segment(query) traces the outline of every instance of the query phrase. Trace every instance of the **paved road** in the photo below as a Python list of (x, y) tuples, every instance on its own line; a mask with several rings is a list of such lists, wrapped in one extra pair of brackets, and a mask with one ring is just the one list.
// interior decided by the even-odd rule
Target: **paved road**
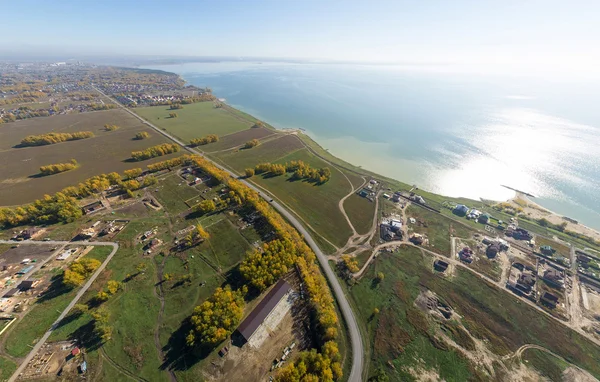
[[(324, 271), (338, 303), (344, 320), (348, 328), (352, 349), (352, 367), (348, 379), (349, 382), (359, 382), (362, 380), (364, 347), (356, 318), (352, 310), (345, 294), (335, 274), (329, 265), (326, 255), (322, 252), (310, 234), (295, 216), (285, 208), (274, 200), (272, 196), (265, 192), (257, 189), (254, 185), (243, 179), (239, 179), (244, 184), (259, 193), (262, 198), (266, 200), (296, 228), (304, 237), (306, 241), (316, 255), (319, 262)], [(121, 105), (116, 100), (112, 100), (116, 103), (124, 110), (141, 121), (144, 124), (152, 128), (159, 133), (185, 148), (189, 152), (194, 154), (203, 156), (203, 153), (189, 147), (183, 142), (154, 125), (127, 108)], [(204, 156), (204, 158), (212, 162), (213, 165), (227, 172), (234, 178), (238, 178), (239, 176), (221, 165)], [(95, 90), (107, 97), (107, 95), (97, 89)]]
[[(75, 297), (63, 311), (47, 332), (42, 337), (32, 349), (8, 381), (9, 382), (13, 382), (17, 380), (18, 376), (22, 373), (34, 356), (40, 349), (47, 340), (51, 334), (57, 327), (60, 321), (65, 318), (69, 312), (92, 284), (98, 276), (101, 273), (117, 251), (119, 247), (117, 243), (107, 242), (99, 242), (79, 241), (75, 242), (61, 241), (36, 241), (26, 240), (26, 241), (19, 242), (23, 244), (54, 245), (65, 245), (69, 244), (78, 245), (111, 246), (114, 248), (113, 249), (106, 259), (79, 291)], [(0, 244), (9, 244), (14, 242), (4, 240), (0, 240)]]

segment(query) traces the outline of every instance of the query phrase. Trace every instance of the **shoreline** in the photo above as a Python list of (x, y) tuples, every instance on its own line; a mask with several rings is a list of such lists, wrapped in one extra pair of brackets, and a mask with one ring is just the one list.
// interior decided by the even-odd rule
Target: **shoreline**
[[(579, 222), (573, 223), (574, 219), (558, 214), (546, 208), (532, 200), (532, 198), (529, 194), (519, 191), (515, 191), (515, 196), (507, 201), (507, 202), (519, 207), (523, 208), (525, 214), (526, 214), (533, 219), (540, 219), (544, 218), (553, 224), (561, 224), (566, 223), (565, 231), (567, 230), (576, 232), (592, 238), (597, 241), (600, 241), (600, 231), (597, 230)], [(522, 206), (522, 202), (525, 202), (526, 206)]]
[[(553, 224), (567, 223), (567, 229), (573, 231), (589, 236), (600, 242), (600, 230), (587, 226), (583, 223), (571, 218), (557, 213), (541, 205), (533, 200), (536, 196), (527, 192), (502, 184), (498, 186), (514, 191), (514, 196), (505, 200), (505, 202), (519, 204), (515, 202), (520, 199), (525, 201), (531, 206), (529, 210), (524, 212), (529, 212), (538, 219), (545, 218)], [(256, 119), (264, 122), (276, 130), (281, 131), (298, 131), (306, 136), (322, 149), (337, 159), (353, 167), (359, 168), (365, 171), (382, 178), (386, 178), (408, 184), (406, 181), (381, 174), (375, 170), (351, 163), (346, 160), (335, 155), (330, 150), (323, 147), (305, 128), (299, 127), (279, 127), (267, 120), (258, 118), (249, 112), (244, 110), (243, 106), (239, 105), (233, 105), (225, 101), (224, 103), (229, 107), (246, 113)], [(454, 198), (462, 198), (476, 200), (471, 198), (460, 196), (450, 196), (431, 191), (424, 189), (426, 191), (437, 195)], [(530, 210), (535, 210), (542, 214), (538, 216)], [(502, 200), (489, 200), (498, 203), (502, 203)], [(483, 200), (480, 196), (477, 200)]]

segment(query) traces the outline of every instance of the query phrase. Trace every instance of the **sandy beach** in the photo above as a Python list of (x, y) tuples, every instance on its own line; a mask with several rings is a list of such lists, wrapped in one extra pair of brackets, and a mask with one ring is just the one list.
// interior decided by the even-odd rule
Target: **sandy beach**
[(510, 199), (508, 203), (513, 205), (515, 208), (519, 207), (523, 209), (523, 213), (532, 219), (539, 219), (544, 218), (554, 224), (568, 223), (566, 229), (572, 231), (591, 237), (595, 240), (600, 241), (600, 232), (584, 225), (580, 223), (576, 224), (564, 218), (564, 217), (549, 210), (536, 203), (532, 199), (532, 198), (522, 193), (517, 191), (514, 198)]

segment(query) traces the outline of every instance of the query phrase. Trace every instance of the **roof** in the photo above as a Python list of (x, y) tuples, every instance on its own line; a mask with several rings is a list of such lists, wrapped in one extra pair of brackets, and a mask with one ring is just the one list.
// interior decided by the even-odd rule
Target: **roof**
[(74, 357), (75, 356), (79, 354), (80, 354), (80, 349), (78, 347), (74, 347), (76, 348), (72, 349), (71, 353)]
[(34, 265), (29, 265), (31, 266), (28, 266), (22, 269), (18, 272), (16, 273), (21, 274), (25, 274), (32, 270), (34, 267)]
[(285, 280), (281, 279), (269, 292), (239, 326), (237, 331), (248, 341), (257, 329), (280, 301), (284, 295), (288, 293), (291, 289), (291, 287)]
[(3, 297), (7, 298), (8, 297), (12, 297), (16, 295), (19, 291), (19, 289), (18, 288), (14, 288), (12, 289), (6, 293)]
[(23, 281), (18, 285), (18, 289), (23, 290), (28, 290), (34, 287), (34, 284), (37, 282), (34, 280), (27, 280)]

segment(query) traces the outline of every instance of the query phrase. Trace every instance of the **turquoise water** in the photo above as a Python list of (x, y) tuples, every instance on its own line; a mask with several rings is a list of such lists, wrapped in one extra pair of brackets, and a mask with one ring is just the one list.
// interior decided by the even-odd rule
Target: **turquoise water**
[(348, 162), (431, 191), (451, 196), (505, 200), (515, 193), (500, 186), (505, 185), (534, 194), (538, 203), (560, 214), (569, 216), (600, 230), (600, 114), (596, 111), (600, 100), (600, 84), (539, 80), (522, 77), (498, 77), (452, 73), (441, 68), (298, 64), (203, 63), (152, 67), (181, 74), (189, 83), (200, 86), (210, 86), (217, 97), (226, 99), (227, 103), (281, 128), (302, 128), (320, 144)]

